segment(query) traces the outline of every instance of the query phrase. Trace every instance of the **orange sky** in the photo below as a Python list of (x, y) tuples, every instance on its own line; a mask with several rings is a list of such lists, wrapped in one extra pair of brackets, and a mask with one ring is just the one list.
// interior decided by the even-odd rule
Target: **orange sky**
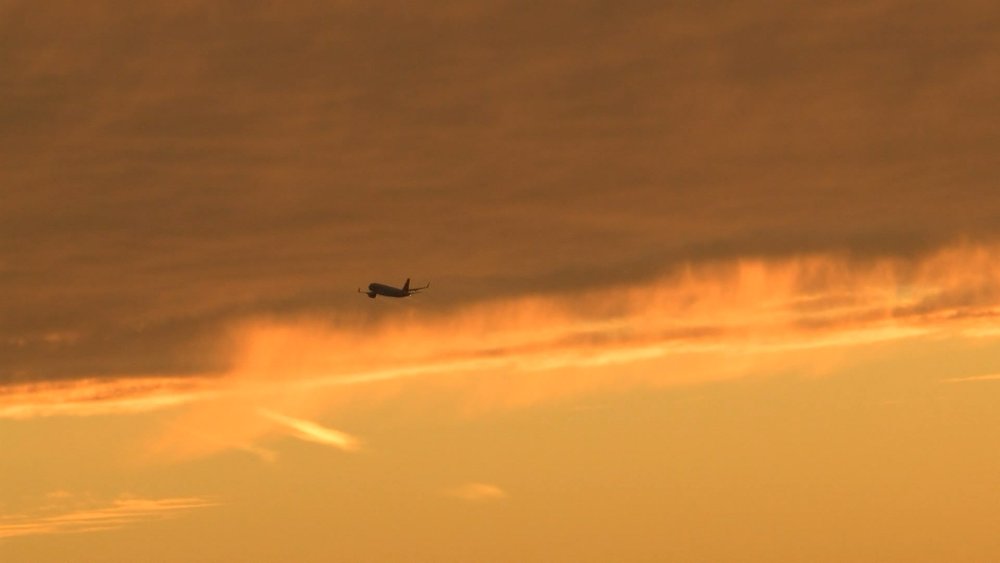
[[(936, 5), (892, 1), (811, 5), (777, 0), (742, 4), (602, 2), (379, 4), (347, 2), (242, 3), (0, 2), (0, 433), (0, 559), (15, 561), (132, 561), (527, 560), (550, 561), (986, 561), (1000, 554), (989, 523), (997, 519), (995, 432), (1000, 368), (1000, 203), (996, 183), (1000, 143), (1000, 9), (975, 0)], [(432, 287), (418, 298), (369, 300), (354, 291), (372, 281), (399, 284), (407, 277)]]

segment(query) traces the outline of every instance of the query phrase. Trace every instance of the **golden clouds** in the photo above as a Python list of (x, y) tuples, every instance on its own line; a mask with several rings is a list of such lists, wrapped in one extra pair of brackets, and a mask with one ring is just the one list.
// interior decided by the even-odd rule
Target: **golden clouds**
[(95, 532), (113, 530), (142, 522), (174, 517), (184, 512), (199, 508), (214, 507), (217, 503), (202, 498), (190, 497), (152, 499), (128, 496), (122, 496), (110, 502), (102, 502), (63, 491), (58, 491), (47, 495), (48, 505), (37, 513), (8, 516), (0, 515), (0, 539), (22, 536)]
[[(910, 427), (917, 454), (887, 466), (884, 447), (846, 447), (895, 424), (891, 417), (791, 408), (767, 394), (742, 394), (762, 409), (735, 425), (734, 441), (719, 440), (728, 405), (712, 405), (693, 419), (648, 417), (631, 426), (632, 398), (655, 399), (662, 413), (680, 396), (740, 393), (752, 385), (704, 383), (770, 375), (852, 374), (811, 386), (852, 389), (852, 375), (874, 365), (866, 382), (952, 380), (926, 393), (981, 395), (992, 387), (995, 346), (1000, 340), (1000, 198), (996, 187), (999, 113), (1000, 23), (992, 2), (913, 3), (902, 0), (838, 3), (591, 2), (574, 4), (483, 0), (474, 7), (347, 2), (219, 3), (202, 0), (93, 3), (0, 1), (0, 417), (12, 494), (77, 488), (87, 479), (106, 492), (125, 482), (147, 499), (229, 489), (236, 507), (206, 529), (242, 551), (199, 553), (207, 560), (327, 560), (333, 543), (345, 559), (516, 560), (531, 552), (541, 559), (731, 559), (772, 529), (802, 530), (815, 506), (840, 506), (869, 547), (914, 523), (842, 499), (883, 499), (895, 512), (947, 514), (937, 506), (880, 496), (909, 474), (914, 483), (987, 483), (997, 464), (977, 462), (994, 418), (981, 417), (967, 449), (933, 448), (941, 417)], [(144, 510), (135, 498), (67, 505), (15, 523), (11, 533), (54, 533)], [(353, 293), (357, 285), (408, 277), (434, 282), (423, 299), (372, 301)], [(486, 522), (484, 535), (469, 534), (473, 510), (442, 495), (477, 502), (512, 497), (510, 520)], [(888, 486), (849, 490), (838, 462), (879, 469)], [(462, 440), (447, 436), (440, 419), (528, 405), (547, 407), (457, 423)], [(803, 425), (807, 410), (838, 432), (800, 432), (782, 449), (782, 429)], [(817, 537), (851, 543), (826, 510), (814, 523)], [(164, 468), (133, 462), (196, 459), (223, 451), (243, 452), (273, 465), (234, 455)], [(569, 536), (584, 538), (575, 553), (527, 550)], [(618, 404), (603, 418), (556, 403)], [(720, 450), (699, 466), (676, 442)], [(969, 474), (929, 471), (935, 461), (963, 459)], [(704, 385), (692, 393), (616, 393), (677, 385)], [(990, 498), (976, 493), (943, 497), (987, 509)], [(742, 507), (778, 507), (788, 515), (772, 522)], [(430, 499), (463, 519), (411, 509)], [(349, 551), (366, 537), (399, 550)], [(968, 544), (954, 534), (920, 533), (951, 545)], [(713, 558), (683, 542), (701, 544), (728, 548)], [(547, 415), (572, 411), (573, 425), (552, 424)], [(394, 437), (394, 416), (419, 418)], [(835, 548), (814, 551), (849, 561), (858, 555)], [(484, 545), (485, 558), (460, 548), (462, 541)], [(820, 464), (783, 463), (802, 451)], [(802, 558), (801, 533), (784, 543)], [(911, 400), (903, 390), (871, 401)], [(478, 432), (493, 420), (501, 426), (491, 438)], [(195, 543), (203, 530), (194, 521), (185, 535)], [(777, 486), (759, 487), (758, 466)], [(952, 519), (956, 527), (997, 518)], [(500, 549), (481, 539), (511, 537)], [(925, 346), (940, 355), (913, 359)], [(59, 561), (87, 552), (66, 548)], [(562, 504), (550, 495), (566, 483)], [(888, 432), (891, 447), (906, 433)]]
[(94, 378), (4, 386), (0, 402), (0, 418), (17, 419), (62, 415), (76, 416), (137, 413), (183, 405), (206, 397), (212, 394), (212, 377), (140, 377)]
[(349, 451), (359, 446), (357, 438), (311, 421), (332, 407), (392, 396), (447, 397), (472, 410), (512, 407), (583, 393), (607, 392), (642, 385), (689, 384), (797, 368), (802, 373), (826, 373), (849, 355), (885, 342), (924, 337), (986, 338), (1000, 311), (1000, 246), (957, 246), (917, 259), (852, 260), (844, 256), (824, 254), (787, 259), (740, 259), (689, 266), (651, 283), (563, 295), (514, 298), (462, 307), (449, 314), (426, 314), (419, 306), (396, 310), (399, 315), (380, 324), (353, 325), (313, 320), (252, 322), (236, 328), (228, 369), (215, 375), (186, 378), (121, 378), (9, 387), (0, 403), (0, 415), (7, 418), (124, 413), (183, 407), (154, 450), (187, 458), (233, 447), (274, 457), (256, 443), (264, 437), (284, 433)]
[(0, 294), (0, 377), (5, 382), (71, 378), (77, 374), (200, 373), (219, 368), (199, 354), (202, 336), (245, 317), (363, 312), (345, 291), (373, 277), (422, 276), (451, 288), (449, 303), (476, 302), (479, 289), (508, 296), (643, 282), (686, 261), (757, 254), (776, 256), (844, 248), (867, 255), (922, 251), (966, 235), (997, 241), (996, 153), (996, 95), (998, 22), (980, 0), (939, 7), (892, 0), (863, 8), (771, 2), (768, 9), (740, 4), (685, 6), (646, 2), (580, 6), (571, 10), (485, 1), (470, 12), (441, 6), (417, 10), (397, 1), (378, 11), (354, 2), (223, 7), (210, 2), (146, 2), (123, 9), (55, 0), (42, 12), (27, 2), (4, 3), (0, 127)]

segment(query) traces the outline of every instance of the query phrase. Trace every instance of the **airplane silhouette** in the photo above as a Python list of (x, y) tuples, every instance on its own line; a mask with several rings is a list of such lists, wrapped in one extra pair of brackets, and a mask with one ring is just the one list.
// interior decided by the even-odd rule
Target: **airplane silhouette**
[(410, 288), (410, 279), (407, 278), (402, 288), (398, 288), (379, 283), (372, 283), (368, 285), (368, 291), (362, 291), (359, 287), (357, 292), (366, 294), (373, 299), (378, 295), (397, 298), (407, 297), (429, 287), (429, 282), (427, 285), (417, 288)]

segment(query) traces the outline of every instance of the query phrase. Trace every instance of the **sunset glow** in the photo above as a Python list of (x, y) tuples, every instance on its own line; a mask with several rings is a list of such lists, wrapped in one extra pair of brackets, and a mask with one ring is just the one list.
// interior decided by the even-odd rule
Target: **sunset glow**
[(650, 561), (717, 562), (981, 562), (998, 560), (1000, 387), (1000, 179), (1000, 13), (987, 1), (810, 3), (488, 2), (403, 3), (29, 2), (0, 3), (0, 562)]
[[(195, 450), (199, 456), (226, 448), (241, 448), (283, 427), (301, 438), (353, 451), (358, 440), (346, 434), (269, 410), (275, 407), (312, 416), (372, 393), (403, 395), (417, 386), (450, 396), (459, 410), (519, 407), (572, 396), (648, 386), (686, 385), (792, 369), (814, 375), (828, 374), (861, 349), (897, 341), (956, 338), (972, 342), (993, 338), (981, 332), (995, 324), (1000, 307), (1000, 248), (963, 246), (943, 250), (918, 261), (878, 260), (858, 264), (837, 256), (815, 256), (784, 260), (745, 260), (689, 266), (647, 285), (587, 292), (565, 297), (532, 297), (481, 304), (427, 320), (409, 314), (378, 326), (360, 328), (306, 319), (290, 323), (250, 321), (236, 327), (227, 371), (202, 376), (80, 379), (73, 382), (8, 386), (0, 404), (0, 417), (15, 419), (52, 416), (136, 415), (146, 411), (179, 410), (181, 431), (213, 429), (209, 441)], [(255, 413), (272, 424), (243, 423)], [(232, 440), (225, 437), (226, 427), (237, 432)], [(190, 447), (196, 437), (177, 441)], [(185, 417), (193, 417), (198, 423), (184, 424)], [(972, 376), (951, 381), (992, 377)], [(226, 419), (230, 412), (239, 422)]]

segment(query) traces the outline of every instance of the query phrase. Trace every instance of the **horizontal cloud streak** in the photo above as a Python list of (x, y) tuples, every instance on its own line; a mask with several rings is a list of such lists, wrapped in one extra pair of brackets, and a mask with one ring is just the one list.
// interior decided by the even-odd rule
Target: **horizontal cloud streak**
[(1000, 381), (1000, 374), (988, 374), (986, 375), (972, 376), (952, 378), (942, 380), (943, 383), (965, 383), (987, 381)]
[(17, 419), (51, 416), (81, 416), (136, 413), (175, 407), (208, 398), (217, 391), (217, 379), (211, 376), (193, 377), (164, 377), (143, 376), (122, 378), (97, 378), (3, 386), (0, 398), (0, 418)]
[(505, 499), (509, 496), (504, 490), (497, 486), (492, 484), (474, 482), (472, 483), (467, 483), (449, 490), (445, 492), (450, 496), (470, 502), (484, 502), (497, 501)]
[(211, 376), (110, 378), (8, 386), (0, 399), (0, 418), (140, 412), (237, 397), (256, 402), (282, 392), (305, 393), (324, 388), (337, 389), (437, 375), (495, 371), (533, 373), (571, 368), (584, 369), (662, 360), (669, 357), (711, 354), (765, 355), (820, 348), (848, 347), (950, 331), (973, 337), (988, 337), (994, 320), (1000, 315), (1000, 247), (960, 246), (917, 260), (889, 259), (858, 264), (839, 256), (821, 255), (782, 260), (744, 259), (691, 267), (649, 284), (561, 296), (520, 298), (464, 307), (448, 314), (424, 315), (419, 309), (400, 309), (398, 318), (377, 326), (339, 327), (317, 321), (248, 323), (237, 331), (229, 369)]
[(303, 440), (334, 447), (346, 451), (354, 451), (360, 447), (360, 441), (355, 437), (344, 432), (323, 426), (314, 422), (294, 418), (264, 409), (257, 411), (264, 417), (285, 427), (291, 431), (292, 435)]
[(845, 353), (886, 342), (945, 335), (961, 338), (994, 338), (993, 327), (1000, 313), (1000, 246), (957, 246), (922, 258), (857, 262), (839, 255), (814, 255), (788, 259), (740, 259), (693, 265), (648, 284), (554, 296), (523, 297), (457, 308), (450, 313), (434, 313), (415, 307), (399, 309), (391, 323), (350, 325), (312, 320), (258, 321), (243, 324), (223, 340), (231, 343), (229, 367), (217, 374), (197, 377), (98, 379), (7, 387), (0, 399), (0, 417), (25, 419), (38, 416), (120, 414), (186, 407), (154, 450), (194, 456), (227, 448), (260, 451), (253, 441), (278, 431), (347, 450), (358, 447), (353, 437), (308, 421), (332, 404), (344, 404), (373, 393), (427, 392), (436, 387), (466, 394), (471, 406), (493, 408), (549, 400), (571, 394), (646, 385), (688, 384), (791, 368), (822, 372)]
[[(122, 497), (108, 504), (98, 505), (87, 503), (83, 506), (60, 510), (49, 510), (47, 514), (6, 516), (0, 516), (0, 539), (22, 536), (97, 532), (117, 529), (141, 522), (173, 517), (193, 509), (215, 506), (217, 503), (202, 498), (190, 497), (151, 499), (132, 497)], [(63, 493), (48, 497), (66, 503), (74, 497)]]

